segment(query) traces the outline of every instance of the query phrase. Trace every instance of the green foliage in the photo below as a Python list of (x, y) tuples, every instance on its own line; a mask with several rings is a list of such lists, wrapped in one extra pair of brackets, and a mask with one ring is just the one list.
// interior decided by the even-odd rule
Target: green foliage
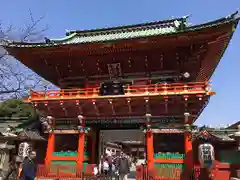
[(15, 118), (23, 118), (31, 120), (37, 119), (38, 118), (38, 114), (34, 108), (33, 108), (31, 104), (24, 103), (22, 100), (18, 99), (12, 99), (10, 100), (5, 101), (1, 103), (0, 104), (0, 117)]

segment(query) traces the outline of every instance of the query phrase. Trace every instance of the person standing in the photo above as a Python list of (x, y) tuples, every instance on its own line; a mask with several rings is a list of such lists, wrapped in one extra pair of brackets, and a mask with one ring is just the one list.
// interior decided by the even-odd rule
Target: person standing
[(117, 165), (118, 163), (117, 168), (118, 166), (119, 179), (121, 180), (125, 180), (129, 179), (127, 177), (130, 171), (130, 165), (129, 161), (125, 155), (121, 154), (121, 157), (119, 159)]
[(107, 176), (109, 173), (109, 166), (107, 158), (106, 157), (103, 163), (103, 171), (105, 176)]
[(20, 176), (20, 180), (34, 180), (36, 176), (36, 165), (35, 163), (36, 153), (35, 151), (31, 151), (29, 157), (26, 157), (23, 162), (22, 165), (22, 170)]
[(111, 176), (112, 176), (112, 171), (113, 159), (112, 155), (110, 151), (107, 151), (106, 153), (106, 157), (109, 167), (108, 175)]
[(20, 162), (18, 157), (17, 156), (13, 156), (11, 161), (9, 165), (9, 169), (4, 179), (5, 180), (11, 179), (9, 178), (12, 177), (17, 179), (18, 175), (21, 162)]

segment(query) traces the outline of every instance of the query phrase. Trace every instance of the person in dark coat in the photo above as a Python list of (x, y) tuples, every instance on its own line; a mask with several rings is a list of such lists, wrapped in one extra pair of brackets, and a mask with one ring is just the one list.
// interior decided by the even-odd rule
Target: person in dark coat
[(18, 176), (18, 170), (20, 166), (21, 162), (19, 162), (17, 156), (13, 156), (11, 162), (9, 164), (9, 169), (4, 179), (5, 180), (7, 180), (11, 178), (11, 177), (13, 178), (17, 178)]
[(122, 180), (127, 180), (127, 177), (130, 171), (130, 165), (129, 161), (125, 155), (121, 154), (121, 156), (118, 160), (117, 167), (119, 175), (119, 179)]
[(37, 152), (33, 151), (31, 153), (30, 151), (30, 156), (25, 158), (22, 165), (22, 169), (20, 177), (20, 180), (34, 180), (36, 176), (36, 165), (34, 161), (36, 157), (36, 153)]
[(108, 175), (111, 176), (112, 176), (112, 171), (113, 159), (112, 154), (109, 152), (107, 152), (106, 155), (106, 159), (108, 163), (109, 167)]

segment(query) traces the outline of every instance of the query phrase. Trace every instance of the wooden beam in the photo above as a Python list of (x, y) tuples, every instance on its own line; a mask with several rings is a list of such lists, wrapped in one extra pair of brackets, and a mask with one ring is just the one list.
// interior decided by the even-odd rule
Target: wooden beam
[(168, 113), (168, 97), (166, 96), (165, 95), (164, 99), (165, 113)]
[(129, 99), (127, 100), (128, 110), (129, 114), (131, 114), (132, 113), (131, 100)]
[(150, 111), (149, 99), (145, 99), (145, 105), (146, 111), (145, 109), (146, 113), (146, 114), (150, 113), (151, 109)]
[(110, 104), (112, 111), (112, 113), (115, 117), (116, 114), (113, 102), (112, 100), (109, 100), (109, 104)]
[(184, 163), (184, 159), (154, 159), (155, 164), (156, 163), (160, 163), (173, 164), (183, 164)]
[(54, 130), (53, 133), (56, 134), (79, 134), (79, 131), (77, 130)]

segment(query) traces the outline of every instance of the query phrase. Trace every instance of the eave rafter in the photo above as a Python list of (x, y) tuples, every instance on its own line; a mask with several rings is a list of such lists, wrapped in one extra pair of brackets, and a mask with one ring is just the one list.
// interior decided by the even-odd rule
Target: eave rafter
[(65, 117), (69, 116), (68, 115), (68, 112), (63, 101), (60, 101), (60, 105), (62, 110), (64, 113)]
[(83, 111), (80, 103), (79, 100), (76, 100), (76, 104), (79, 114), (83, 114)]

